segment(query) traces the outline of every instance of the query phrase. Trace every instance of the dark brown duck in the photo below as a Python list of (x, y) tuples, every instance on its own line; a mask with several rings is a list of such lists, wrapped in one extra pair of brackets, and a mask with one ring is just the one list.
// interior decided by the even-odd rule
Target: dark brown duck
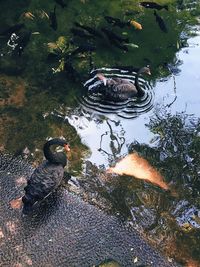
[(68, 143), (64, 140), (55, 138), (45, 143), (43, 149), (46, 160), (42, 162), (42, 164), (37, 167), (31, 176), (27, 183), (27, 185), (24, 189), (26, 194), (22, 198), (23, 204), (24, 204), (22, 213), (27, 214), (31, 212), (34, 204), (39, 201), (43, 200), (45, 198), (59, 186), (63, 178), (64, 174), (64, 168), (67, 162), (67, 157), (65, 153), (61, 152), (52, 152), (50, 148), (53, 145), (63, 146), (67, 152), (70, 150)]
[(151, 73), (149, 67), (143, 67), (138, 70), (138, 71), (135, 77), (135, 81), (134, 83), (128, 79), (115, 77), (113, 78), (107, 78), (101, 74), (97, 74), (97, 77), (103, 82), (104, 86), (101, 90), (101, 91), (105, 93), (105, 97), (114, 101), (122, 101), (135, 97), (142, 97), (144, 94), (144, 92), (140, 86), (139, 82), (139, 78), (140, 74), (146, 74), (151, 75)]

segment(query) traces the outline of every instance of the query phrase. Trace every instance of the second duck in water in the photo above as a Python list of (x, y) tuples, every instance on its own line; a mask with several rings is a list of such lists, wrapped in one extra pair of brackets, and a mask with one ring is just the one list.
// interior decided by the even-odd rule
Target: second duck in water
[(135, 82), (133, 83), (130, 79), (114, 77), (115, 78), (107, 78), (103, 75), (101, 74), (97, 74), (97, 77), (103, 82), (104, 86), (99, 89), (99, 92), (103, 94), (106, 99), (114, 101), (124, 101), (130, 98), (136, 97), (140, 97), (144, 96), (144, 92), (139, 83), (139, 75), (144, 73), (145, 74), (151, 75), (151, 73), (149, 67), (143, 67), (141, 68), (140, 68), (135, 77)]

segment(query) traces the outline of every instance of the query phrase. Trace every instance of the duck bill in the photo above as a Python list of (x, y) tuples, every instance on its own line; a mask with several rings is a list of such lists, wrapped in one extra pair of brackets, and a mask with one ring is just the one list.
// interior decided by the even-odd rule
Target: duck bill
[(104, 77), (103, 82), (103, 83), (105, 87), (107, 83), (107, 79), (105, 78)]
[(69, 152), (70, 151), (70, 147), (69, 144), (65, 144), (67, 145), (64, 145), (64, 148), (66, 152)]
[(147, 73), (149, 75), (151, 75), (150, 69)]
[(106, 86), (107, 82), (106, 76), (105, 78), (102, 74), (99, 74), (101, 73), (97, 74), (97, 77), (103, 82), (104, 86)]

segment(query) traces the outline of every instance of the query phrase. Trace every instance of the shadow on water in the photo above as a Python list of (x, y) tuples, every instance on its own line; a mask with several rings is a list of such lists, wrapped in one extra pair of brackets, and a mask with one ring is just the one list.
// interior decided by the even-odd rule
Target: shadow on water
[(79, 101), (84, 112), (102, 114), (106, 115), (114, 114), (122, 118), (129, 119), (135, 118), (135, 117), (148, 111), (153, 107), (153, 99), (154, 95), (153, 90), (149, 83), (143, 79), (139, 77), (139, 83), (141, 88), (144, 92), (144, 96), (140, 98), (135, 97), (135, 98), (122, 101), (113, 101), (112, 99), (108, 99), (102, 94), (92, 92), (102, 86), (102, 82), (97, 79), (96, 74), (99, 73), (103, 73), (107, 78), (111, 77), (113, 78), (115, 77), (125, 79), (133, 83), (134, 85), (135, 77), (136, 73), (128, 73), (128, 71), (120, 69), (104, 68), (100, 68), (102, 69), (92, 70), (90, 80), (86, 81), (84, 85), (88, 90), (87, 95), (83, 96)]

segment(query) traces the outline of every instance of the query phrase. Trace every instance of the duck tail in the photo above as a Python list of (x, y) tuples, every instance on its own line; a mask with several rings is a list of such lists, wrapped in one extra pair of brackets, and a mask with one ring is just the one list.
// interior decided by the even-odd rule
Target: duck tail
[(26, 215), (31, 213), (33, 209), (33, 204), (34, 206), (35, 201), (34, 201), (30, 198), (25, 195), (25, 196), (22, 197), (22, 201), (24, 205), (22, 211), (23, 214)]

